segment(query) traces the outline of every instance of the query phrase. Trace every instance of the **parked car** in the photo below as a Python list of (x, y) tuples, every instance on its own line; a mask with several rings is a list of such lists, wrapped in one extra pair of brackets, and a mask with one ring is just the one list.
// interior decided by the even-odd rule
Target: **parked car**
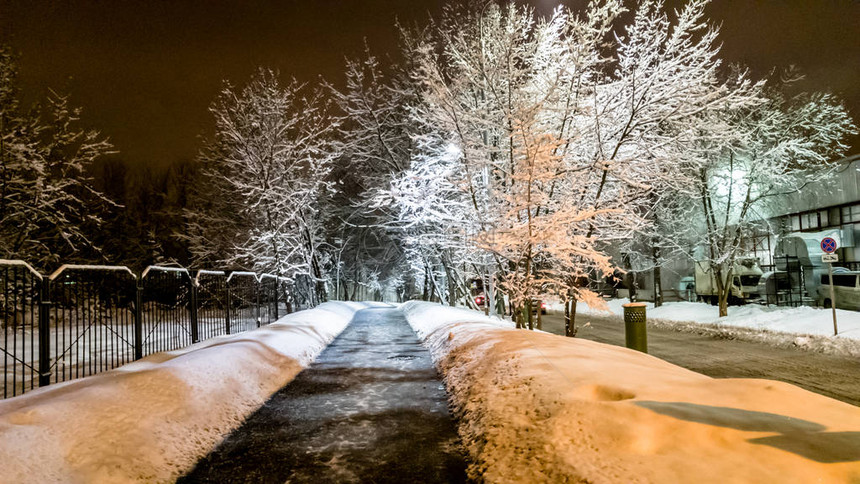
[[(850, 271), (838, 268), (834, 268), (833, 277), (833, 289), (835, 297), (835, 306), (841, 309), (860, 310), (860, 277), (860, 271)], [(818, 288), (818, 301), (820, 306), (827, 307), (831, 307), (830, 278), (829, 274), (823, 274), (821, 277), (821, 284)]]
[(532, 300), (531, 305), (531, 309), (533, 313), (537, 312), (538, 305), (540, 309), (542, 315), (546, 315), (548, 310), (548, 306), (545, 302), (536, 300)]

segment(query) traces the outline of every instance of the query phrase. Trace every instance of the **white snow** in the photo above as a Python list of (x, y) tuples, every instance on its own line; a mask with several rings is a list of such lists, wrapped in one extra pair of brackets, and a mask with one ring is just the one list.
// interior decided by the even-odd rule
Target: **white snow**
[(330, 302), (311, 310), (293, 313), (266, 327), (234, 335), (217, 337), (179, 350), (151, 355), (139, 361), (99, 375), (55, 385), (0, 402), (0, 483), (37, 482), (171, 482), (189, 469), (273, 393), (293, 378), (347, 325), (356, 311), (373, 303)]
[[(657, 308), (650, 302), (646, 302), (648, 321), (655, 320), (693, 323), (720, 326), (744, 328), (797, 335), (833, 336), (833, 324), (831, 310), (806, 306), (794, 307), (781, 307), (752, 304), (741, 306), (730, 306), (726, 317), (720, 318), (716, 307), (705, 303), (683, 302), (668, 302)], [(860, 341), (860, 312), (837, 309), (838, 338)], [(612, 299), (607, 301), (607, 310), (592, 307), (580, 302), (577, 307), (577, 314), (608, 314), (623, 315), (623, 304), (629, 303), (629, 299)], [(554, 303), (550, 309), (563, 314), (563, 305)]]
[(471, 456), (470, 476), (492, 482), (853, 482), (860, 480), (860, 408), (812, 393), (786, 383), (752, 379), (713, 379), (636, 351), (580, 339), (510, 328), (509, 324), (476, 312), (411, 301), (401, 306), (408, 319), (430, 349), (451, 393), (461, 436)]

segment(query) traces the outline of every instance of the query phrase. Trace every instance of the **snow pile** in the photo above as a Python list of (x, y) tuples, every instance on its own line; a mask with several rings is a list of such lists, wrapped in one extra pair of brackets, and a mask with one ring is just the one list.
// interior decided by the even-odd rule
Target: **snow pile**
[(406, 317), (432, 351), (445, 379), (460, 421), (460, 434), (472, 458), (469, 476), (492, 482), (745, 482), (856, 482), (860, 477), (860, 409), (778, 381), (746, 379), (713, 379), (638, 352), (585, 340), (512, 329), (477, 312), (444, 308), (434, 304), (410, 302), (402, 307)]
[(368, 304), (335, 302), (289, 315), (270, 325), (253, 331), (211, 339), (180, 350), (156, 354), (109, 372), (53, 386), (0, 402), (0, 455), (3, 465), (0, 482), (169, 482), (191, 469), (193, 465), (272, 394), (295, 376), (348, 324), (354, 313)]

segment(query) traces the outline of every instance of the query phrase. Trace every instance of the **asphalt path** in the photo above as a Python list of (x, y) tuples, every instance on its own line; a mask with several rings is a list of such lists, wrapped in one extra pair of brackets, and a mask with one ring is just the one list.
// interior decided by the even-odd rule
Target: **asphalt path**
[[(677, 331), (648, 325), (648, 352), (652, 355), (688, 369), (716, 378), (759, 378), (783, 381), (800, 387), (860, 407), (860, 362), (857, 358), (843, 357), (807, 351), (800, 349), (776, 347), (748, 341), (725, 339), (709, 335)], [(625, 345), (623, 317), (618, 316), (599, 316), (588, 314), (579, 314), (576, 319), (578, 330), (577, 337), (620, 346)], [(564, 324), (563, 315), (557, 314), (542, 315), (543, 330), (556, 334), (564, 335)]]
[(466, 462), (458, 440), (454, 421), (448, 409), (446, 392), (427, 349), (423, 347), (399, 310), (390, 307), (359, 310), (350, 324), (320, 355), (314, 363), (278, 392), (179, 482), (281, 483), (370, 482), (376, 483), (397, 482), (464, 482)]

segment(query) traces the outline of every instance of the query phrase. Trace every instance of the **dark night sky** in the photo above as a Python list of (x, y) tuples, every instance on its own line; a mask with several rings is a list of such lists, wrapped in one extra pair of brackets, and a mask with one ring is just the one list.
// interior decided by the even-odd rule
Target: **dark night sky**
[[(243, 84), (257, 65), (279, 68), (283, 76), (313, 82), (320, 76), (339, 84), (344, 57), (361, 55), (364, 37), (375, 54), (397, 55), (396, 17), (405, 23), (424, 22), (429, 12), (438, 13), (443, 2), (427, 0), (221, 1), (47, 1), (0, 0), (0, 40), (21, 54), (20, 73), (26, 100), (35, 100), (50, 88), (72, 94), (72, 103), (84, 107), (84, 121), (110, 136), (123, 157), (134, 163), (160, 165), (195, 156), (199, 135), (210, 123), (207, 109), (225, 78)], [(709, 8), (712, 20), (722, 24), (723, 58), (748, 64), (756, 75), (764, 76), (775, 66), (797, 65), (807, 76), (804, 89), (830, 91), (841, 95), (857, 119), (860, 107), (860, 0), (715, 0)], [(549, 11), (557, 2), (530, 0), (540, 11)], [(860, 152), (860, 140), (855, 138), (852, 153)], [(567, 5), (583, 5), (586, 0), (567, 0)]]

